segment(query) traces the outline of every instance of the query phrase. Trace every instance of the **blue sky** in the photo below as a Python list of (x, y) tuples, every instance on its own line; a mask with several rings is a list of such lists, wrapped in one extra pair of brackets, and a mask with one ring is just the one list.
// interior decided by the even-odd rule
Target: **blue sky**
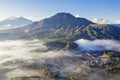
[(2, 20), (8, 17), (15, 16), (19, 17), (20, 16), (26, 17), (26, 18), (34, 20), (38, 20), (49, 17), (59, 12), (66, 12), (70, 13), (74, 15), (78, 14), (82, 17), (89, 18), (87, 19), (96, 18), (101, 18), (116, 19), (116, 20), (120, 19), (120, 0), (0, 0), (0, 20)]

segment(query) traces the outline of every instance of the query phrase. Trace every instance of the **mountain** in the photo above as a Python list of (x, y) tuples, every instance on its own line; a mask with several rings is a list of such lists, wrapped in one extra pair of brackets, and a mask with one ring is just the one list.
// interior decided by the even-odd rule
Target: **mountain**
[(77, 18), (72, 15), (69, 13), (57, 13), (57, 14), (49, 18), (44, 19), (38, 22), (36, 22), (32, 24), (28, 25), (28, 28), (40, 28), (46, 30), (58, 29), (62, 28), (67, 29), (69, 28), (70, 29), (77, 27), (88, 26), (86, 25), (92, 24), (94, 23), (84, 18)]
[(56, 39), (66, 39), (72, 41), (74, 41), (81, 38), (86, 39), (92, 40), (99, 39), (107, 39), (120, 40), (120, 27), (117, 27), (113, 25), (109, 24), (97, 24), (90, 21), (84, 18), (77, 18), (72, 15), (69, 13), (59, 13), (49, 18), (47, 18), (37, 22), (33, 22), (33, 23), (26, 26), (14, 29), (8, 30), (0, 31), (0, 39), (5, 39), (3, 38), (12, 39), (39, 39), (43, 38)]
[(32, 21), (27, 19), (23, 17), (17, 17), (19, 18), (13, 17), (15, 18), (11, 18), (5, 19), (5, 20), (0, 22), (0, 29), (7, 29), (19, 27), (27, 25), (31, 23), (32, 23)]
[(44, 37), (51, 38), (64, 38), (68, 37), (67, 38), (71, 37), (71, 34), (72, 32), (80, 29), (91, 24), (95, 24), (94, 23), (84, 18), (77, 18), (72, 15), (69, 13), (57, 13), (57, 14), (49, 18), (44, 19), (38, 22), (35, 22), (29, 25), (25, 26), (24, 30), (28, 32), (28, 34), (32, 36), (33, 37), (39, 38), (43, 37), (42, 38)]

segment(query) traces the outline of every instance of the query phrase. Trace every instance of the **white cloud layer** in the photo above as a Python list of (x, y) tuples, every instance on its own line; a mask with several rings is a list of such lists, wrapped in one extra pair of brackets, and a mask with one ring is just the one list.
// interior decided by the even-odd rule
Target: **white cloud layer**
[(119, 20), (115, 20), (114, 23), (119, 24), (120, 24), (120, 18)]
[(93, 18), (90, 20), (96, 23), (103, 24), (120, 24), (120, 19), (116, 20), (111, 20), (104, 18)]
[(78, 18), (81, 16), (78, 14), (76, 14), (75, 17)]
[(107, 50), (120, 51), (120, 43), (115, 41), (109, 40), (93, 40), (93, 41), (82, 39), (77, 40), (76, 42), (79, 46), (80, 49), (84, 51), (98, 51)]
[(92, 18), (91, 20), (96, 23), (103, 24), (109, 23), (108, 24), (112, 22), (106, 19), (98, 18)]

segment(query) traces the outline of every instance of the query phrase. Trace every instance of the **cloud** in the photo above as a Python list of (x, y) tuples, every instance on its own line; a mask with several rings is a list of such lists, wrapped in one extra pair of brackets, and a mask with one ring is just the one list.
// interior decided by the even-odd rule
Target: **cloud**
[(118, 20), (111, 20), (103, 18), (93, 18), (90, 20), (96, 23), (103, 24), (120, 24), (120, 19)]
[[(41, 66), (48, 65), (48, 68), (52, 68), (53, 72), (54, 70), (58, 71), (62, 71), (62, 73), (66, 71), (66, 72), (69, 71), (70, 73), (73, 72), (77, 72), (78, 67), (81, 67), (77, 65), (80, 64), (82, 64), (82, 60), (83, 61), (80, 57), (82, 56), (79, 56), (79, 59), (76, 53), (75, 55), (74, 52), (71, 52), (66, 50), (62, 50), (46, 51), (48, 52), (44, 51), (45, 52), (41, 51), (38, 52), (32, 51), (37, 49), (42, 50), (47, 50), (47, 46), (44, 45), (45, 42), (40, 40), (9, 40), (11, 41), (7, 40), (9, 41), (0, 41), (0, 73), (1, 71), (0, 77), (3, 76), (7, 77), (8, 79), (5, 80), (9, 80), (10, 77), (16, 76), (33, 76), (37, 75), (37, 71), (39, 71), (41, 68)], [(5, 70), (3, 69), (7, 69), (6, 72), (3, 72), (1, 70)], [(36, 74), (32, 74), (33, 72), (36, 73)]]
[(98, 18), (92, 18), (91, 20), (96, 23), (103, 24), (112, 23), (106, 19)]
[(120, 24), (120, 20), (115, 20), (114, 23), (116, 24)]
[[(84, 58), (87, 60), (95, 60), (90, 56), (85, 53), (83, 54), (74, 54), (77, 52), (71, 51), (71, 52), (66, 50), (62, 50), (56, 51), (57, 50), (45, 52), (32, 52), (32, 51), (37, 49), (41, 50), (45, 49), (46, 51), (47, 47), (47, 46), (44, 45), (44, 41), (38, 40), (25, 40), (27, 41), (21, 40), (16, 40), (12, 41), (12, 40), (10, 41), (0, 41), (0, 72), (2, 72), (0, 75), (0, 78), (3, 80), (10, 80), (8, 79), (2, 79), (1, 76), (4, 76), (8, 78), (14, 77), (25, 76), (34, 76), (39, 75), (41, 67), (42, 66), (46, 65), (51, 71), (52, 68), (52, 71), (58, 71), (62, 74), (59, 75), (65, 75), (63, 74), (69, 75), (68, 73), (73, 74), (78, 73), (76, 74), (80, 73), (80, 74), (88, 72), (89, 68), (88, 65), (85, 65), (84, 67)], [(120, 49), (120, 43), (110, 40), (97, 40), (91, 41), (83, 39), (80, 39), (75, 42), (80, 45), (79, 46), (80, 49), (88, 51), (89, 50), (101, 50), (105, 49), (112, 50), (116, 50)], [(3, 72), (4, 70), (6, 72)], [(83, 72), (80, 72), (81, 71)], [(67, 71), (67, 74), (66, 73)]]
[(78, 18), (81, 16), (78, 14), (76, 14), (75, 17)]
[(115, 41), (109, 40), (93, 40), (93, 41), (82, 39), (80, 39), (74, 42), (78, 44), (80, 49), (84, 51), (98, 51), (107, 50), (120, 51), (120, 43)]

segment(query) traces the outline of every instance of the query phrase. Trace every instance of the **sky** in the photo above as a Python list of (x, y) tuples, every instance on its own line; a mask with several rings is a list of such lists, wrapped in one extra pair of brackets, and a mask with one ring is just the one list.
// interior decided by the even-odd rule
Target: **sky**
[(90, 19), (96, 20), (96, 18), (112, 20), (120, 20), (120, 9), (119, 11), (120, 5), (120, 0), (0, 0), (0, 20), (2, 20), (9, 17), (18, 17), (22, 16), (26, 18), (30, 19), (34, 21), (43, 19), (51, 16), (57, 14), (55, 13), (64, 12), (71, 13), (71, 14)]

